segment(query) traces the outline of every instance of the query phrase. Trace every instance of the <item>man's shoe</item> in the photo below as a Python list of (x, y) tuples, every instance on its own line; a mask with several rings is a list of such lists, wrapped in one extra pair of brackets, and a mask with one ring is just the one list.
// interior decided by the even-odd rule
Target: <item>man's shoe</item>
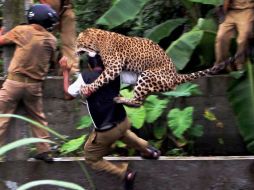
[(156, 160), (159, 159), (159, 158), (161, 154), (160, 150), (159, 150), (156, 148), (150, 145), (146, 148), (147, 152), (145, 153), (141, 153), (141, 157), (145, 159), (152, 159)]
[(124, 190), (133, 190), (134, 186), (134, 182), (137, 172), (133, 171), (127, 171), (125, 175), (124, 182)]
[(49, 163), (53, 163), (54, 161), (53, 156), (51, 152), (42, 152), (44, 153), (40, 153), (34, 156), (35, 159), (45, 161), (43, 162)]

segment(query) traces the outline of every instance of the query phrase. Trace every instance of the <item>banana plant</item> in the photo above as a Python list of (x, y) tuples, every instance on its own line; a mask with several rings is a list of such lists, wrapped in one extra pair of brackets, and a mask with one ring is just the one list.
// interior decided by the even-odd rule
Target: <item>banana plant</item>
[[(199, 57), (201, 61), (201, 64), (206, 64), (212, 61), (214, 56), (213, 50), (214, 48), (214, 42), (216, 35), (216, 26), (215, 22), (211, 19), (204, 19), (200, 18), (198, 21), (197, 25), (190, 31), (185, 33), (181, 36), (175, 41), (167, 48), (166, 52), (172, 59), (178, 70), (181, 70), (185, 68), (187, 64), (191, 61), (192, 56), (195, 50), (199, 47), (200, 51), (199, 52)], [(205, 48), (205, 50), (209, 49), (209, 51), (204, 51)]]
[(247, 64), (247, 72), (245, 72), (242, 76), (242, 77), (234, 79), (231, 85), (228, 90), (228, 98), (231, 104), (238, 122), (239, 131), (243, 137), (244, 141), (246, 142), (247, 148), (251, 153), (254, 153), (254, 118), (253, 120), (254, 112), (254, 72), (252, 64), (248, 61)]
[(179, 18), (175, 19), (171, 19), (164, 22), (158, 25), (147, 31), (146, 32), (144, 36), (145, 37), (150, 39), (157, 43), (159, 43), (161, 39), (162, 39), (168, 36), (178, 27), (186, 22), (188, 20), (185, 18)]
[(149, 0), (127, 0), (129, 1), (123, 0), (118, 0), (113, 3), (112, 7), (96, 21), (96, 24), (106, 25), (109, 29), (111, 29), (122, 24), (123, 23), (127, 21), (135, 18), (135, 17), (140, 11), (143, 7)]
[(220, 5), (223, 3), (223, 0), (188, 0), (188, 1), (196, 3), (200, 3), (204, 4), (215, 5), (215, 6)]

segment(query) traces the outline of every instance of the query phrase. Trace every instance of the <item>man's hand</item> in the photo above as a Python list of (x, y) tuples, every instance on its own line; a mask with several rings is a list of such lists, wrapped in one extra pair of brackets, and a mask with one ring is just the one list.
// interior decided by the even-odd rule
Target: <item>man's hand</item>
[(71, 70), (73, 63), (70, 65), (68, 65), (68, 58), (65, 56), (64, 56), (59, 60), (59, 64), (62, 70), (64, 71), (68, 71), (69, 72)]
[(88, 97), (94, 92), (92, 88), (88, 85), (81, 87), (80, 92), (81, 95), (87, 98)]

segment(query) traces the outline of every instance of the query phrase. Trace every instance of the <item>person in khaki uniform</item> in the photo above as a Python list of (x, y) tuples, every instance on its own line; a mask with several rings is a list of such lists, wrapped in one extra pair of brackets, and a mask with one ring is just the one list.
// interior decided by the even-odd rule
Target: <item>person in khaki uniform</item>
[(79, 59), (77, 55), (75, 53), (75, 49), (76, 29), (76, 24), (74, 10), (73, 12), (71, 0), (39, 0), (40, 3), (47, 4), (51, 6), (59, 15), (60, 23), (59, 27), (61, 42), (61, 53), (68, 58), (70, 64), (72, 65), (71, 74), (75, 74), (79, 72)]
[[(38, 5), (33, 6), (29, 9), (27, 17), (28, 21), (28, 25), (18, 25), (5, 34), (0, 36), (0, 45), (15, 44), (16, 48), (8, 69), (8, 75), (0, 91), (0, 114), (11, 114), (15, 112), (18, 103), (22, 101), (27, 112), (30, 118), (40, 123), (46, 127), (48, 123), (43, 112), (42, 91), (42, 83), (48, 71), (49, 66), (49, 62), (53, 55), (56, 48), (56, 38), (49, 32), (58, 21), (58, 16), (55, 11), (46, 5)], [(54, 160), (50, 155), (50, 145), (47, 143), (36, 143), (38, 153), (34, 158), (50, 162)], [(0, 145), (3, 145), (5, 141), (5, 135), (10, 119), (11, 118), (0, 118)], [(33, 135), (39, 138), (49, 138), (49, 133), (45, 130), (32, 125)]]
[[(125, 190), (129, 190), (133, 188), (133, 184), (135, 177), (135, 172), (127, 169), (128, 165), (127, 163), (123, 163), (116, 165), (102, 158), (109, 153), (109, 152), (113, 144), (118, 140), (125, 142), (130, 147), (132, 147), (141, 152), (141, 157), (149, 159), (158, 159), (160, 155), (160, 151), (149, 145), (147, 141), (139, 137), (130, 130), (131, 124), (128, 119), (124, 108), (122, 104), (117, 104), (112, 100), (119, 95), (120, 87), (120, 76), (97, 91), (87, 98), (87, 107), (94, 124), (94, 129), (85, 144), (84, 149), (84, 155), (86, 163), (90, 165), (94, 169), (100, 171), (104, 171), (117, 176), (124, 181)], [(78, 77), (76, 81), (69, 86), (69, 74), (70, 66), (68, 66), (66, 57), (62, 58), (59, 63), (63, 71), (64, 83), (64, 90), (66, 99), (72, 99), (78, 96), (80, 91), (80, 87), (93, 82), (102, 72), (104, 67), (103, 66), (102, 61), (99, 55), (90, 55), (88, 58), (88, 64), (92, 71), (83, 71)]]
[(248, 47), (248, 42), (251, 35), (253, 29), (254, 11), (254, 0), (225, 0), (224, 2), (223, 9), (225, 14), (225, 18), (223, 22), (219, 26), (217, 34), (215, 46), (216, 60), (216, 64), (218, 64), (223, 61), (224, 61), (228, 58), (231, 38), (237, 33), (237, 47), (235, 65), (235, 70), (241, 70), (244, 64), (246, 56), (246, 51)]

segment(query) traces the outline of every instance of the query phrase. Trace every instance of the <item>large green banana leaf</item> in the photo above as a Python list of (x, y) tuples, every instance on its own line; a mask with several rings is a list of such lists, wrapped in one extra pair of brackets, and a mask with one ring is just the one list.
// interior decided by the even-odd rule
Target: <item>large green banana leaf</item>
[(162, 39), (170, 35), (172, 31), (182, 24), (188, 20), (183, 18), (179, 18), (177, 19), (171, 19), (164, 22), (156, 26), (150, 30), (145, 34), (145, 37), (150, 39), (157, 43)]
[(202, 65), (212, 65), (215, 58), (214, 47), (215, 40), (217, 33), (217, 25), (214, 19), (199, 19), (196, 27), (201, 30), (205, 32), (204, 33), (203, 37), (198, 46), (198, 51), (200, 56), (200, 60)]
[(200, 18), (198, 21), (196, 26), (190, 31), (184, 34), (170, 45), (167, 49), (166, 52), (172, 59), (177, 68), (177, 69), (182, 70), (188, 63), (191, 59), (193, 53), (199, 46), (201, 54), (200, 55), (201, 63), (205, 63), (210, 62), (213, 60), (214, 56), (214, 41), (216, 34), (217, 27), (214, 21), (210, 19), (206, 19)]
[(194, 51), (202, 39), (204, 32), (201, 30), (193, 30), (184, 34), (170, 45), (166, 52), (169, 57), (171, 57), (177, 69), (182, 70), (187, 64), (189, 62)]
[(143, 7), (149, 0), (118, 0), (120, 1), (116, 1), (110, 9), (96, 21), (96, 24), (100, 24), (108, 26), (109, 29), (111, 29), (115, 27), (120, 25), (126, 21), (135, 18), (135, 17), (140, 11)]
[(251, 152), (254, 153), (254, 72), (251, 64), (249, 62), (248, 67), (248, 73), (246, 73), (243, 77), (234, 80), (228, 91), (228, 96), (236, 117), (238, 121), (239, 130), (243, 138), (247, 145), (247, 149)]

